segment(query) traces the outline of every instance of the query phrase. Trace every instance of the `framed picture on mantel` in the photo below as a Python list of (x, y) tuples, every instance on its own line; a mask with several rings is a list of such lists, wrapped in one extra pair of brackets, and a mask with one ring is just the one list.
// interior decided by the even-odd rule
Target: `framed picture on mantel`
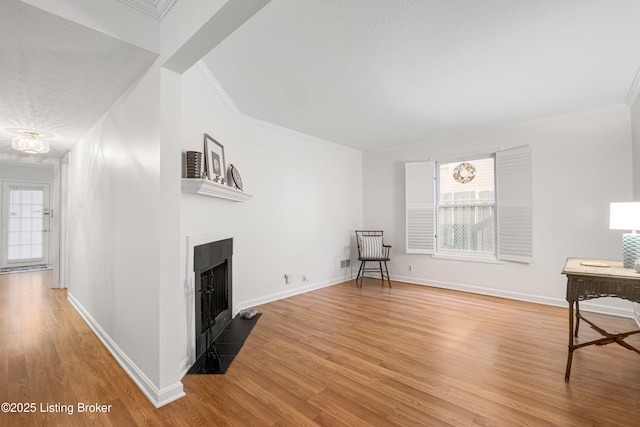
[(207, 134), (204, 134), (205, 167), (207, 172), (207, 179), (223, 184), (225, 183), (226, 167), (224, 151), (224, 146)]

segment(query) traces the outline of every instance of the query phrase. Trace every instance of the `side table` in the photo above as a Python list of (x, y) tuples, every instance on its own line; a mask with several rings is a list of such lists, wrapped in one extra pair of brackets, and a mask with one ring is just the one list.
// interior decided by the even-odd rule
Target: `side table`
[[(573, 352), (577, 349), (591, 345), (603, 345), (614, 343), (640, 354), (640, 350), (625, 342), (625, 338), (631, 335), (640, 333), (640, 329), (622, 333), (612, 334), (599, 327), (587, 319), (581, 314), (579, 306), (580, 301), (603, 297), (615, 297), (625, 299), (634, 302), (640, 302), (640, 274), (633, 269), (627, 269), (623, 268), (622, 262), (575, 258), (568, 258), (562, 273), (567, 276), (567, 288), (566, 299), (569, 304), (569, 335), (568, 356), (565, 377), (565, 381), (569, 381), (571, 370)], [(578, 336), (580, 320), (583, 320), (604, 337), (602, 338), (574, 345), (574, 337)]]

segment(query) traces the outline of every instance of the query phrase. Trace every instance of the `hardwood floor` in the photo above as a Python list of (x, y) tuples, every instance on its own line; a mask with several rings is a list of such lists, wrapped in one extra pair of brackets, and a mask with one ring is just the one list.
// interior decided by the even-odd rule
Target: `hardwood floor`
[[(32, 414), (0, 413), (0, 426), (164, 425), (187, 426), (205, 425), (272, 426), (298, 425), (355, 426), (423, 425), (482, 426), (634, 426), (640, 424), (640, 356), (617, 345), (584, 348), (575, 352), (571, 382), (564, 383), (568, 328), (567, 309), (397, 283), (391, 289), (380, 286), (379, 280), (366, 280), (362, 289), (349, 282), (257, 307), (263, 315), (226, 375), (186, 376), (183, 381), (187, 397), (155, 410), (66, 300), (66, 291), (48, 289), (48, 272), (0, 275), (0, 402), (36, 403), (38, 410)], [(40, 403), (75, 405), (79, 402), (112, 405), (109, 413), (40, 413)], [(635, 328), (633, 320), (600, 315), (591, 316), (616, 331)], [(596, 333), (583, 324), (580, 340), (596, 337)]]

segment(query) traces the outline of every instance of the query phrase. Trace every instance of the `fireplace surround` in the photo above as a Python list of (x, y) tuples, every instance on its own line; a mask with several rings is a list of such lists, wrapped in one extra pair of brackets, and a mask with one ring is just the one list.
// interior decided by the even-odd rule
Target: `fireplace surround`
[(194, 247), (194, 261), (193, 268), (195, 281), (194, 285), (195, 309), (195, 327), (196, 361), (203, 356), (214, 340), (224, 329), (232, 319), (232, 269), (233, 239), (229, 238), (200, 245)]
[[(185, 260), (185, 285), (184, 290), (185, 302), (187, 353), (182, 365), (183, 375), (191, 373), (205, 373), (195, 372), (202, 363), (203, 356), (207, 347), (233, 318), (234, 308), (232, 303), (233, 287), (233, 267), (232, 258), (234, 247), (233, 241), (234, 235), (233, 230), (219, 230), (186, 235)], [(203, 304), (202, 287), (204, 278), (205, 294), (220, 286), (220, 278), (225, 277), (227, 293), (220, 298), (211, 296), (211, 300)], [(213, 308), (209, 315), (205, 316), (201, 309), (219, 305), (221, 299), (223, 304), (223, 309)], [(212, 326), (208, 331), (206, 326)]]
[(233, 284), (233, 268), (234, 234), (232, 230), (226, 230), (186, 235), (185, 293), (186, 337), (188, 341), (187, 356), (183, 363), (183, 374), (224, 374), (241, 350), (246, 340), (260, 317), (260, 312), (248, 320), (239, 316), (233, 317), (235, 310), (232, 304)]

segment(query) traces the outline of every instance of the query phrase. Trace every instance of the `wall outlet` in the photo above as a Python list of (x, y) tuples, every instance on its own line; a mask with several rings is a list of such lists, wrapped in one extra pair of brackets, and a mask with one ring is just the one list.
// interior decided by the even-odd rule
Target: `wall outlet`
[(290, 273), (285, 273), (284, 276), (285, 280), (285, 284), (291, 284), (292, 280), (292, 274)]
[(409, 264), (408, 266), (408, 270), (409, 272), (413, 272), (413, 265)]
[(308, 282), (308, 279), (305, 273), (304, 275), (303, 273), (302, 278), (302, 282), (305, 283), (303, 282)]

